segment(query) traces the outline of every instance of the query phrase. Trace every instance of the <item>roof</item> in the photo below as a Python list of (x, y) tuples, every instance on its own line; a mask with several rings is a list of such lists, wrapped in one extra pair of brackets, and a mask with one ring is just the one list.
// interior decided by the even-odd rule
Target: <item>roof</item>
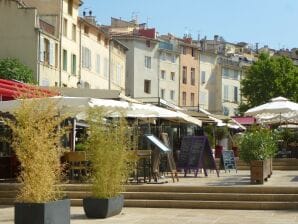
[(60, 91), (61, 95), (65, 96), (74, 97), (87, 97), (103, 99), (120, 99), (120, 91), (116, 90), (110, 90), (96, 89), (78, 88), (71, 88), (61, 87), (63, 88), (59, 88), (56, 90)]
[(196, 118), (200, 120), (204, 123), (216, 123), (215, 121), (210, 118), (209, 117), (209, 116), (204, 113), (195, 111), (184, 111), (182, 112), (188, 115)]
[(256, 119), (253, 117), (231, 117), (239, 123), (243, 125), (251, 125), (256, 123)]

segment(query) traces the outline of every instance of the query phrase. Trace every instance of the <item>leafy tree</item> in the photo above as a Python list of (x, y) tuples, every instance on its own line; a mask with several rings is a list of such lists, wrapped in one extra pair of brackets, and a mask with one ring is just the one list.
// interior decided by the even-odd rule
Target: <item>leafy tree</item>
[(18, 59), (12, 58), (8, 58), (0, 60), (0, 78), (7, 79), (12, 79), (20, 81), (27, 83), (34, 83), (33, 75), (33, 71), (25, 65), (21, 63)]
[(282, 96), (294, 101), (298, 101), (298, 69), (289, 58), (283, 57), (271, 57), (267, 54), (262, 53), (259, 57), (258, 61), (254, 62), (253, 65), (248, 68), (245, 73), (245, 78), (241, 81), (242, 86), (241, 91), (243, 96), (246, 98), (247, 102), (241, 104), (239, 108), (241, 113), (245, 112), (248, 108), (254, 107), (267, 102), (273, 97)]

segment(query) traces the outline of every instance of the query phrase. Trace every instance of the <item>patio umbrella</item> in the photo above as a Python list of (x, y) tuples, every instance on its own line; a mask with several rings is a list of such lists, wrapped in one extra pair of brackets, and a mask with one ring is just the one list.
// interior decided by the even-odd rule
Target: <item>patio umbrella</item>
[(268, 103), (252, 108), (245, 112), (245, 115), (251, 116), (255, 116), (259, 114), (263, 114), (267, 113), (267, 114), (271, 113), (272, 114), (278, 114), (292, 112), (298, 111), (298, 104), (294, 102), (290, 101), (286, 98), (282, 97), (275, 97), (277, 98), (272, 98)]
[(297, 120), (298, 116), (297, 117), (298, 111), (298, 104), (294, 102), (290, 101), (286, 98), (282, 97), (278, 97), (271, 99), (268, 103), (252, 108), (245, 112), (245, 115), (252, 116), (256, 117), (260, 122), (278, 122), (277, 120), (279, 119), (279, 122), (284, 121), (287, 121), (291, 119), (293, 120)]

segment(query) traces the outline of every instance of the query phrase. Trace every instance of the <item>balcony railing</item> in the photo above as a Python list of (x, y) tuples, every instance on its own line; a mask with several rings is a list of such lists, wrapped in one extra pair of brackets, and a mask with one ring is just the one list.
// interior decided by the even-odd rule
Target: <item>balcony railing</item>
[(160, 42), (159, 44), (159, 48), (162, 49), (173, 51), (173, 44), (166, 42)]

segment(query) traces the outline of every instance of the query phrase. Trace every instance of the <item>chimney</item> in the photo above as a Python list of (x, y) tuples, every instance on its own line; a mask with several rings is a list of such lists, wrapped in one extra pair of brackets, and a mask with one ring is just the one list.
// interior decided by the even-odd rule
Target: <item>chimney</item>
[(219, 35), (214, 35), (214, 41), (218, 41), (219, 37)]

